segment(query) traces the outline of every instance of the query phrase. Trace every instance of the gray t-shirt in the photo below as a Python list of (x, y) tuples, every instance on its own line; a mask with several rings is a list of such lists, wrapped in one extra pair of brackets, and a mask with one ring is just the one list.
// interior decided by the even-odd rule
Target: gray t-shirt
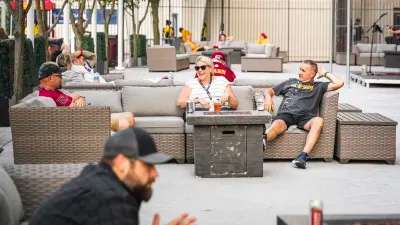
[(329, 82), (323, 82), (303, 83), (297, 79), (292, 78), (272, 88), (276, 95), (282, 95), (283, 99), (278, 111), (278, 113), (288, 113), (296, 115), (307, 115), (316, 116), (323, 96), (327, 89)]

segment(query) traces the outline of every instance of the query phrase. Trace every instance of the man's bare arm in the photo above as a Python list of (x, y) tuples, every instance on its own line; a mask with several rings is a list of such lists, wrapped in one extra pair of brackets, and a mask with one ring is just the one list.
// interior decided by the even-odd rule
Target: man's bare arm
[(273, 96), (275, 95), (274, 90), (272, 88), (268, 88), (264, 91), (265, 101), (264, 99), (265, 110), (267, 110), (269, 112), (273, 112), (275, 111), (274, 106)]

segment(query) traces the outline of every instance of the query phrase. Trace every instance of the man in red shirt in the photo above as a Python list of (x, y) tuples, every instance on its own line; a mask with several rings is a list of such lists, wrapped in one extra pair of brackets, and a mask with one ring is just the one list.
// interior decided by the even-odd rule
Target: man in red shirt
[(224, 52), (220, 51), (214, 51), (211, 56), (214, 66), (214, 74), (217, 76), (224, 76), (229, 82), (233, 82), (236, 78), (236, 76), (232, 70), (227, 66), (226, 65)]
[[(39, 71), (39, 96), (47, 97), (52, 98), (58, 107), (83, 107), (87, 105), (84, 97), (79, 95), (69, 93), (61, 91), (61, 87), (62, 81), (61, 71), (59, 67), (56, 63), (52, 62), (45, 62), (40, 66)], [(133, 114), (129, 112), (125, 112), (121, 113), (111, 113), (111, 129), (114, 131), (122, 130), (131, 127), (133, 127), (135, 122)]]
[(85, 98), (81, 96), (73, 94), (65, 93), (59, 90), (61, 88), (62, 80), (61, 70), (57, 64), (53, 62), (44, 62), (39, 69), (39, 96), (49, 97), (53, 99), (57, 106), (72, 107), (82, 107), (86, 105)]

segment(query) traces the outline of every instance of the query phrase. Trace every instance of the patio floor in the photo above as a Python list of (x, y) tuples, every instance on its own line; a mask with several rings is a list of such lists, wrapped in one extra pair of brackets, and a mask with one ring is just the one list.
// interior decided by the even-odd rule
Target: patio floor
[[(397, 158), (396, 165), (387, 165), (381, 162), (353, 162), (349, 164), (340, 164), (335, 161), (328, 163), (320, 161), (312, 161), (307, 170), (300, 170), (292, 168), (288, 161), (268, 161), (264, 163), (264, 178), (199, 178), (194, 176), (194, 168), (192, 164), (177, 165), (173, 164), (162, 165), (158, 166), (160, 176), (154, 187), (154, 195), (150, 202), (143, 205), (140, 215), (142, 224), (151, 224), (151, 216), (157, 212), (161, 214), (161, 223), (165, 224), (172, 218), (183, 211), (190, 213), (198, 218), (198, 224), (243, 224), (272, 225), (276, 224), (276, 214), (308, 214), (308, 202), (312, 199), (322, 199), (324, 204), (324, 214), (363, 214), (400, 213), (400, 207), (400, 140), (400, 126), (397, 126), (397, 135), (396, 140)], [(400, 121), (400, 86), (394, 87), (375, 87), (367, 88), (352, 82), (340, 90), (340, 102), (347, 102), (360, 108), (365, 112), (378, 112), (396, 121)], [(239, 79), (245, 77), (250, 79), (267, 78), (284, 79), (290, 77), (296, 77), (295, 73), (298, 67), (298, 63), (284, 64), (284, 73), (241, 73), (239, 64), (232, 66)], [(11, 139), (10, 128), (0, 128), (0, 146), (6, 144), (4, 152), (0, 154), (0, 164), (12, 162), (12, 143), (5, 144)], [(131, 68), (126, 70), (126, 79), (143, 79), (160, 77), (169, 73), (154, 73), (148, 74), (147, 68)], [(183, 81), (193, 78), (194, 70), (192, 69), (174, 73), (175, 79)], [(333, 72), (344, 79), (345, 73), (345, 66), (334, 65)], [(383, 67), (374, 67), (374, 71), (383, 70)], [(400, 69), (390, 69), (394, 72), (400, 72)], [(358, 71), (358, 66), (352, 68)]]

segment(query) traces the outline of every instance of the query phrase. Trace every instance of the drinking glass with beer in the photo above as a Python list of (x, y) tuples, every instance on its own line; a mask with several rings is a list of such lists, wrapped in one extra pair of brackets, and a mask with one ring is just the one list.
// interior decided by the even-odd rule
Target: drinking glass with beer
[(216, 98), (216, 100), (215, 98), (213, 102), (214, 106), (214, 112), (221, 112), (222, 106), (222, 102), (220, 98)]

